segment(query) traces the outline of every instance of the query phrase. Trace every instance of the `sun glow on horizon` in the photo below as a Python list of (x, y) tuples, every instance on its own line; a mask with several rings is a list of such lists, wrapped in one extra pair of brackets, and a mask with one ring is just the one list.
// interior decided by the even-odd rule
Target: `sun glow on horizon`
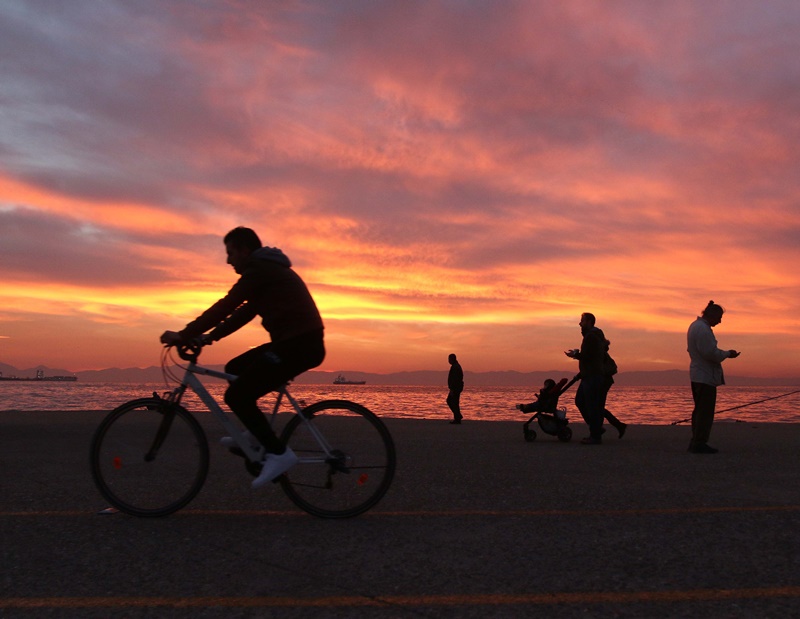
[[(501, 12), (481, 3), (404, 12), (380, 1), (356, 12), (335, 3), (281, 9), (221, 3), (201, 9), (169, 1), (140, 11), (118, 2), (100, 14), (80, 5), (66, 12), (50, 4), (34, 10), (0, 7), (0, 41), (13, 41), (21, 53), (7, 54), (0, 71), (5, 89), (0, 125), (0, 362), (70, 366), (152, 365), (161, 330), (180, 328), (221, 297), (237, 278), (226, 262), (221, 236), (238, 224), (255, 228), (265, 245), (282, 248), (311, 289), (327, 326), (327, 369), (367, 366), (388, 371), (439, 367), (454, 350), (470, 369), (549, 369), (565, 363), (562, 350), (579, 345), (579, 313), (592, 310), (610, 339), (621, 370), (686, 367), (685, 329), (711, 298), (728, 309), (717, 333), (721, 346), (744, 349), (725, 369), (736, 374), (800, 376), (800, 182), (796, 173), (800, 129), (786, 85), (796, 83), (800, 7), (785, 3), (771, 12), (745, 2), (726, 12), (713, 2), (643, 11), (626, 4), (518, 3)], [(209, 357), (222, 360), (266, 337), (256, 323), (211, 348)]]

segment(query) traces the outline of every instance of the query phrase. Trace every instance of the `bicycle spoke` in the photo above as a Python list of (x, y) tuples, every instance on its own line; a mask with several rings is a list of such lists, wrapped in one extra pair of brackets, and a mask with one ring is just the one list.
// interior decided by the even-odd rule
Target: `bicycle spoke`
[[(314, 515), (327, 518), (341, 518), (355, 516), (371, 508), (382, 498), (391, 483), (395, 468), (395, 449), (390, 435), (381, 420), (363, 406), (347, 401), (324, 401), (310, 406), (304, 411), (316, 432), (300, 417), (292, 418), (284, 430), (283, 439), (300, 458), (300, 463), (291, 469), (281, 480), (284, 491), (295, 504)], [(325, 454), (315, 433), (320, 432), (332, 450)]]
[(130, 402), (119, 407), (108, 416), (98, 429), (92, 443), (91, 459), (93, 476), (100, 492), (115, 507), (127, 513), (140, 516), (163, 516), (178, 510), (194, 498), (204, 483), (209, 461), (208, 447), (203, 430), (192, 416), (180, 406), (168, 406), (163, 400), (149, 398)]

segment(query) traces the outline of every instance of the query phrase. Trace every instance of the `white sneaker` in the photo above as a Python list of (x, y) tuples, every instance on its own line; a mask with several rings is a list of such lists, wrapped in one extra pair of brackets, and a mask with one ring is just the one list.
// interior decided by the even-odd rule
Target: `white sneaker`
[(298, 461), (298, 457), (291, 449), (287, 447), (285, 452), (281, 454), (267, 453), (262, 463), (262, 469), (260, 474), (253, 480), (251, 484), (253, 488), (259, 488), (269, 482), (283, 474), (295, 465)]

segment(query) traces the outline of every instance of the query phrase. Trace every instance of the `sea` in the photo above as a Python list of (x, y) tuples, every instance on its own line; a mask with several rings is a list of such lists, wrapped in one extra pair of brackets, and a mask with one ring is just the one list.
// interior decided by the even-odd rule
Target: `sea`
[[(23, 382), (3, 381), (0, 385), (0, 411), (63, 411), (110, 410), (130, 399), (149, 396), (154, 392), (163, 393), (172, 389), (164, 383)], [(450, 419), (451, 415), (445, 403), (447, 388), (412, 385), (308, 385), (294, 384), (289, 389), (296, 398), (308, 404), (323, 399), (348, 399), (360, 403), (379, 415), (391, 418)], [(793, 386), (746, 387), (740, 386), (723, 386), (718, 389), (716, 421), (800, 423), (800, 388)], [(625, 423), (656, 425), (668, 425), (686, 420), (691, 417), (692, 403), (689, 385), (682, 387), (655, 386), (651, 387), (632, 386), (612, 387), (606, 407)], [(461, 397), (462, 413), (466, 419), (493, 421), (525, 421), (529, 416), (515, 409), (515, 404), (534, 401), (534, 389), (523, 387), (467, 387)], [(561, 396), (560, 405), (567, 409), (568, 418), (575, 422), (582, 421), (574, 403), (574, 387)], [(189, 393), (183, 401), (189, 410), (201, 411), (206, 409), (193, 394)], [(220, 401), (226, 384), (209, 382), (206, 387)], [(267, 410), (270, 395), (262, 401)]]

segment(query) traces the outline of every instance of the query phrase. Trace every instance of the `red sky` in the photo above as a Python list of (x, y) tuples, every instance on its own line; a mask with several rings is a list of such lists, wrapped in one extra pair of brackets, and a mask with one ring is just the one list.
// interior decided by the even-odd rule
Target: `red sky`
[[(543, 370), (573, 367), (562, 351), (580, 344), (579, 315), (594, 311), (622, 371), (686, 368), (685, 331), (710, 298), (728, 309), (716, 333), (722, 347), (743, 350), (742, 357), (725, 363), (728, 374), (800, 377), (800, 176), (797, 172), (800, 146), (800, 4), (791, 1), (339, 2), (8, 2), (0, 6), (0, 361), (21, 368), (42, 364), (72, 370), (155, 365), (160, 332), (181, 327), (223, 294), (236, 278), (225, 260), (221, 237), (236, 224), (254, 227), (267, 245), (282, 247), (311, 288), (325, 319), (328, 357), (321, 369), (387, 372), (447, 368), (447, 353), (456, 352), (467, 370)], [(205, 361), (221, 362), (264, 338), (255, 324), (209, 349)]]

